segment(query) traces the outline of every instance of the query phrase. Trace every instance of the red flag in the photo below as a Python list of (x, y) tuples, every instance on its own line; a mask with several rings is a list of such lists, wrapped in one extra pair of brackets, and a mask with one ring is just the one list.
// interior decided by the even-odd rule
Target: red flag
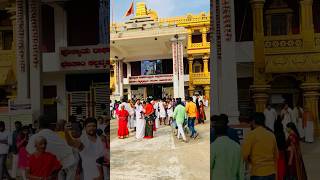
[(132, 2), (129, 9), (127, 10), (125, 15), (126, 17), (132, 15), (130, 14), (134, 14), (134, 3)]

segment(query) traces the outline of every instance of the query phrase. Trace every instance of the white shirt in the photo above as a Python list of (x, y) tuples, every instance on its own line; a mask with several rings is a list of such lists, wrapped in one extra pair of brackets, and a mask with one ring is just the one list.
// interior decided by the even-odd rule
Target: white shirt
[(84, 145), (84, 149), (80, 152), (80, 155), (82, 160), (82, 164), (84, 180), (91, 180), (98, 177), (99, 175), (99, 171), (98, 166), (99, 166), (96, 162), (97, 159), (104, 156), (106, 150), (101, 139), (97, 136), (96, 142), (90, 141), (86, 133), (83, 133), (80, 138), (81, 143)]
[(142, 114), (139, 112), (143, 111), (143, 107), (140, 103), (140, 105), (137, 104), (135, 105), (136, 109), (135, 107), (136, 118), (138, 119), (142, 119)]
[(264, 111), (264, 113), (266, 120), (266, 126), (272, 130), (273, 132), (274, 130), (274, 123), (277, 117), (277, 114), (274, 108), (271, 108), (270, 110), (266, 108)]
[[(10, 135), (9, 131), (8, 131), (4, 130), (6, 131), (0, 132), (0, 139), (1, 141), (6, 140), (8, 144), (9, 142)], [(3, 154), (8, 154), (9, 149), (9, 145), (7, 144), (0, 143), (0, 152), (1, 156)]]
[(284, 117), (282, 121), (284, 129), (285, 128), (286, 128), (287, 123), (292, 122), (293, 122), (293, 112), (291, 108), (289, 106), (287, 110), (283, 109), (281, 112), (281, 116), (282, 116)]
[(26, 147), (27, 153), (32, 154), (36, 152), (35, 143), (36, 138), (40, 136), (46, 138), (47, 142), (47, 147), (46, 151), (51, 153), (55, 155), (61, 163), (63, 167), (63, 169), (67, 168), (73, 165), (75, 161), (72, 149), (67, 143), (64, 139), (63, 139), (55, 132), (51, 130), (47, 129), (44, 129), (30, 137), (29, 141)]
[[(301, 107), (297, 108), (299, 107), (295, 107), (293, 110), (293, 121), (295, 124), (296, 125), (297, 125), (299, 121), (300, 124), (302, 120), (301, 120), (303, 116), (303, 112), (304, 112), (302, 108)], [(301, 112), (301, 116), (300, 118), (300, 114)]]

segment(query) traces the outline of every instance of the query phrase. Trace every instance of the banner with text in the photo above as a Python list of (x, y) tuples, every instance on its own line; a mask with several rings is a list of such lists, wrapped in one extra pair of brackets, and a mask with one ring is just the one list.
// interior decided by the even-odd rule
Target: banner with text
[(148, 84), (155, 84), (172, 83), (173, 81), (173, 75), (171, 74), (165, 74), (161, 75), (149, 75), (137, 76), (133, 76), (129, 77), (129, 84), (141, 84), (139, 85)]
[(79, 46), (77, 47), (64, 47), (60, 48), (59, 54), (60, 58), (60, 65), (62, 70), (81, 70), (100, 69), (104, 69), (108, 71), (109, 71), (110, 67), (109, 54), (110, 50), (108, 47), (102, 46)]

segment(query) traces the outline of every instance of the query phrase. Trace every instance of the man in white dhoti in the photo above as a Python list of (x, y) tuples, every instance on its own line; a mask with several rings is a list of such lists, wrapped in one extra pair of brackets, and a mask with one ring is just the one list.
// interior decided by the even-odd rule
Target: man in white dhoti
[(293, 122), (297, 127), (300, 137), (300, 138), (304, 138), (304, 133), (305, 135), (304, 131), (303, 122), (303, 115), (304, 113), (302, 108), (298, 105), (296, 105), (293, 110), (293, 119), (294, 117)]
[(308, 108), (305, 108), (305, 110), (303, 116), (303, 123), (305, 138), (305, 142), (310, 143), (314, 142), (314, 126), (313, 121), (314, 123), (313, 119), (314, 120), (313, 116), (311, 112)]
[[(282, 108), (281, 113), (282, 123), (284, 128), (288, 126), (286, 126), (289, 122), (293, 122), (293, 112), (291, 108), (289, 107), (287, 103), (285, 103), (283, 109)], [(288, 132), (285, 129), (283, 130), (286, 132)]]
[(266, 125), (270, 130), (274, 131), (274, 122), (276, 121), (277, 115), (277, 114), (274, 108), (272, 108), (270, 104), (267, 104), (266, 109), (265, 107), (264, 113), (266, 120), (265, 125), (266, 123)]
[(140, 100), (141, 99), (137, 99), (135, 106), (136, 123), (136, 138), (140, 140), (141, 139), (145, 136), (145, 124), (146, 122), (144, 118), (144, 109)]
[(155, 112), (156, 117), (155, 122), (155, 126), (157, 130), (160, 126), (159, 120), (160, 118), (160, 107), (159, 102), (156, 98), (154, 101), (154, 105), (153, 105)]
[(165, 108), (166, 104), (164, 99), (160, 101), (159, 106), (159, 111), (160, 121), (160, 125), (166, 125), (166, 112)]

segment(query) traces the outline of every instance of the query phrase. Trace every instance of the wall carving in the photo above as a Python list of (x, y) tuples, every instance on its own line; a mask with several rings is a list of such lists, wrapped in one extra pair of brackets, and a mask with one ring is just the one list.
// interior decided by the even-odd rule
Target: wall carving
[(301, 39), (289, 39), (285, 40), (266, 40), (264, 44), (265, 44), (265, 48), (295, 48), (301, 48), (303, 45), (303, 40)]
[(269, 73), (276, 73), (297, 72), (304, 72), (319, 71), (320, 67), (320, 53), (307, 53), (303, 54), (292, 54), (286, 55), (282, 54), (274, 55), (268, 55), (265, 57), (266, 63), (266, 72)]

